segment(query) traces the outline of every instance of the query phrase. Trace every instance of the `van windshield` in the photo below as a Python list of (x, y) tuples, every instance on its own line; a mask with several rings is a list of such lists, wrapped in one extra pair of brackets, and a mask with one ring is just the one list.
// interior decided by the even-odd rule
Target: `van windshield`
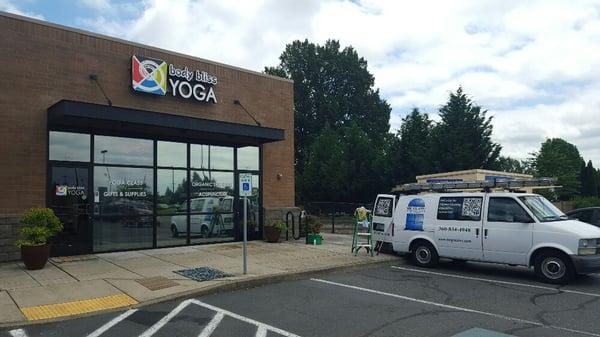
[(518, 198), (525, 204), (525, 205), (536, 217), (539, 221), (544, 222), (566, 220), (569, 218), (545, 198), (541, 196), (522, 196)]

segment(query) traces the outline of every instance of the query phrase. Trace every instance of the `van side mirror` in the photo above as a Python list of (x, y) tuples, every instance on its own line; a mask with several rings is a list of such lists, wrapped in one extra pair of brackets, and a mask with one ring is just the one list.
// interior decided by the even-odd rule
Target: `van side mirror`
[(530, 216), (523, 214), (517, 214), (519, 215), (515, 215), (513, 219), (515, 222), (522, 223), (532, 223), (534, 222), (532, 218)]

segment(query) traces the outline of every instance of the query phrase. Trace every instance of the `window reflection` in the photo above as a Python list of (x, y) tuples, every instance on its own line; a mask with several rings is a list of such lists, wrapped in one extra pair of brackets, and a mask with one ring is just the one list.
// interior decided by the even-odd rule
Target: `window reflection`
[(153, 150), (153, 140), (103, 136), (94, 136), (94, 162), (100, 164), (123, 164), (149, 166), (154, 165)]
[(233, 172), (192, 171), (190, 191), (192, 197), (190, 201), (190, 233), (193, 243), (215, 241), (232, 240), (234, 233), (234, 211), (233, 213), (234, 177)]
[(165, 169), (157, 169), (157, 244), (160, 246), (166, 246), (181, 245), (187, 243), (187, 191), (188, 187), (186, 170)]
[(237, 165), (239, 170), (259, 170), (259, 147), (247, 146), (249, 147), (244, 147), (238, 148), (237, 153)]
[(95, 166), (94, 171), (94, 251), (105, 251), (152, 247), (153, 225), (153, 170), (149, 168), (132, 168), (101, 166)]
[(191, 166), (195, 168), (204, 169), (233, 170), (233, 148), (229, 147), (215, 146), (209, 145), (191, 144)]
[(187, 144), (183, 143), (168, 142), (162, 141), (157, 141), (157, 156), (158, 166), (171, 167), (187, 167)]
[(49, 132), (49, 160), (68, 161), (76, 161), (89, 162), (90, 158), (90, 135), (86, 134), (52, 131)]

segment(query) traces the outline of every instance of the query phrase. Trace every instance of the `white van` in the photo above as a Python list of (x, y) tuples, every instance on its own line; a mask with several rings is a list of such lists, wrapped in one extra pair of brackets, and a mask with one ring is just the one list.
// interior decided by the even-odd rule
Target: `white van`
[(415, 264), (425, 267), (434, 267), (438, 262), (439, 256), (462, 261), (481, 261), (533, 267), (538, 278), (545, 282), (561, 284), (568, 282), (577, 272), (582, 274), (600, 271), (600, 228), (575, 220), (571, 220), (544, 197), (534, 194), (501, 192), (485, 193), (438, 193), (396, 196), (381, 193), (376, 199), (373, 214), (373, 235), (375, 240), (391, 243), (395, 252), (410, 253)]
[[(233, 235), (233, 204), (234, 198), (230, 196), (220, 198), (216, 197), (208, 197), (194, 198), (190, 200), (190, 222), (190, 234), (193, 236), (199, 236), (206, 238), (214, 236)], [(184, 236), (187, 231), (187, 202), (184, 202), (178, 212), (171, 217), (171, 231), (174, 238)], [(220, 207), (223, 224), (222, 228), (211, 228), (211, 222), (213, 215), (213, 209), (216, 205)]]

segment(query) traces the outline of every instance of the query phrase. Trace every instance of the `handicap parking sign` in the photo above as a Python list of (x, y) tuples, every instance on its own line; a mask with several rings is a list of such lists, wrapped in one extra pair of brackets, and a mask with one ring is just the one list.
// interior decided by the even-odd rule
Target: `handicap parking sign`
[(239, 195), (242, 196), (252, 196), (252, 175), (250, 174), (240, 174), (239, 177), (239, 184), (240, 188)]

